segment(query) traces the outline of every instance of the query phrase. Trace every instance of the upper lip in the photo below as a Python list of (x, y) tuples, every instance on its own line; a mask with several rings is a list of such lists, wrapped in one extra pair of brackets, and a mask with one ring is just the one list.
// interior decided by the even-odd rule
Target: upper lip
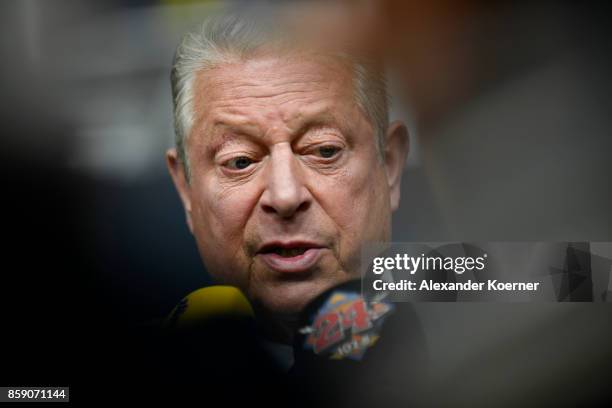
[(262, 244), (256, 253), (263, 253), (270, 252), (278, 248), (286, 249), (301, 248), (311, 249), (312, 248), (323, 248), (324, 246), (315, 242), (299, 240), (293, 241), (272, 241)]

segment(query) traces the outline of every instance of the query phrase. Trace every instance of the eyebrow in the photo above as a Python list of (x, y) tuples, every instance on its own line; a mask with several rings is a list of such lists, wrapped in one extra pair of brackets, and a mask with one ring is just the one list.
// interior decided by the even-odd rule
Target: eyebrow
[[(234, 121), (225, 119), (217, 118), (212, 125), (212, 129), (216, 130), (220, 128), (227, 130), (220, 133), (209, 146), (210, 151), (214, 155), (223, 147), (234, 140), (238, 137), (247, 138), (258, 144), (262, 143), (262, 139), (255, 134), (261, 131), (261, 127), (255, 122), (247, 120), (240, 120)], [(290, 124), (295, 123), (296, 130), (292, 132), (291, 138), (299, 137), (311, 129), (319, 127), (332, 126), (344, 129), (343, 122), (338, 116), (333, 114), (330, 106), (327, 106), (310, 112), (306, 111), (300, 111), (295, 119), (289, 121)], [(252, 131), (255, 127), (258, 131)]]
[(343, 129), (342, 121), (327, 108), (326, 108), (313, 115), (302, 120), (297, 121), (297, 129), (293, 136), (302, 135), (312, 128), (322, 127), (329, 126), (337, 126)]

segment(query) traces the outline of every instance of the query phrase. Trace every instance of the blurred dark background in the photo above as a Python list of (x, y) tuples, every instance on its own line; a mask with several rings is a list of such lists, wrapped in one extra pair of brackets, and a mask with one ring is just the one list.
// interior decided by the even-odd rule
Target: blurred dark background
[[(2, 281), (2, 385), (84, 385), (100, 376), (95, 367), (125, 345), (132, 327), (158, 322), (187, 292), (211, 284), (184, 221), (182, 209), (165, 168), (163, 153), (173, 142), (169, 72), (174, 49), (182, 33), (210, 13), (225, 7), (253, 7), (254, 2), (116, 1), (23, 0), (2, 2), (1, 10), (2, 168), (4, 231)], [(609, 9), (599, 3), (441, 1), (437, 2), (387, 1), (333, 1), (344, 13), (331, 25), (341, 35), (349, 35), (386, 57), (391, 77), (392, 117), (407, 120), (411, 131), (411, 155), (404, 173), (401, 207), (394, 219), (394, 241), (612, 241), (611, 80)], [(609, 303), (532, 305), (428, 304), (416, 305), (431, 347), (434, 380), (459, 405), (485, 405), (491, 398), (508, 405), (538, 402), (542, 395), (570, 405), (602, 397), (610, 375), (612, 310)]]

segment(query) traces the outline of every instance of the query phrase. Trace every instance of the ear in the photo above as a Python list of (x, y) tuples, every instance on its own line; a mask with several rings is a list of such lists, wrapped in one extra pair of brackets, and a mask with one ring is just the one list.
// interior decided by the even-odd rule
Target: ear
[(175, 148), (167, 149), (166, 156), (166, 161), (168, 169), (183, 205), (185, 212), (187, 225), (193, 234), (193, 226), (191, 214), (191, 191), (189, 183), (186, 176), (183, 162), (179, 159), (178, 154)]
[(400, 200), (401, 178), (405, 164), (407, 155), (409, 151), (409, 141), (408, 130), (402, 121), (395, 121), (390, 124), (386, 135), (384, 157), (387, 178), (390, 191), (390, 205), (392, 212), (398, 209)]

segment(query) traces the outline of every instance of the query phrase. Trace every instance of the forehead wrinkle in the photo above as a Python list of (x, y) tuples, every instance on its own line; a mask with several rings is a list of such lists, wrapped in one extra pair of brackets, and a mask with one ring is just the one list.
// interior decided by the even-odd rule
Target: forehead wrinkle
[[(276, 127), (280, 125), (292, 129), (300, 129), (310, 122), (330, 125), (342, 121), (341, 114), (330, 102), (308, 98), (299, 98), (283, 104), (279, 103), (270, 104), (228, 103), (214, 106), (210, 111), (208, 121), (213, 131), (219, 128), (225, 128), (231, 131), (242, 133), (261, 134), (270, 127)], [(252, 111), (254, 106), (260, 106), (264, 109)], [(289, 107), (296, 104), (295, 108)]]
[[(350, 73), (346, 72), (346, 68), (337, 64), (332, 65), (316, 57), (293, 59), (285, 59), (277, 57), (266, 59), (253, 59), (240, 62), (229, 63), (205, 71), (210, 75), (204, 76), (200, 73), (200, 79), (205, 79), (209, 88), (220, 93), (220, 99), (249, 97), (262, 98), (273, 97), (290, 93), (308, 93), (333, 89), (332, 94), (352, 82)], [(307, 71), (309, 64), (317, 65), (320, 69), (313, 71)], [(276, 93), (275, 88), (281, 88), (282, 92)], [(302, 88), (308, 83), (308, 89)], [(278, 73), (283, 70), (285, 74)], [(295, 65), (296, 69), (292, 69)]]
[[(339, 97), (351, 105), (355, 104), (352, 87), (344, 74), (341, 79), (319, 73), (297, 73), (299, 80), (293, 78), (285, 80), (273, 70), (267, 71), (255, 78), (243, 73), (254, 70), (252, 66), (241, 63), (212, 68), (199, 73), (197, 86), (198, 90), (195, 105), (197, 111), (195, 127), (217, 136), (219, 128), (255, 135), (266, 135), (270, 133), (270, 126), (278, 128), (280, 124), (294, 136), (311, 125), (335, 125), (346, 128), (346, 119), (339, 109), (327, 103), (322, 106), (319, 101), (323, 99), (331, 99)], [(327, 93), (321, 99), (315, 95), (320, 92)], [(286, 109), (292, 104), (298, 105), (296, 109)], [(273, 92), (277, 88), (281, 88), (281, 92)], [(308, 82), (308, 88), (304, 89), (305, 82)], [(269, 103), (265, 100), (278, 99)], [(265, 108), (262, 112), (256, 107)], [(208, 105), (205, 100), (211, 101)], [(278, 83), (273, 82), (280, 79)]]
[(307, 94), (323, 91), (329, 88), (317, 80), (299, 80), (293, 79), (286, 81), (278, 82), (266, 81), (262, 81), (255, 83), (238, 83), (226, 88), (224, 93), (225, 99), (234, 99), (238, 100), (251, 98), (258, 99), (274, 98), (286, 95)]
[[(280, 75), (277, 68), (286, 70), (287, 66), (273, 67), (262, 72), (260, 67), (252, 61), (247, 61), (242, 64), (225, 65), (222, 71), (220, 67), (206, 71), (209, 75), (205, 79), (209, 87), (216, 88), (225, 98), (256, 97), (266, 98), (293, 92), (297, 93), (312, 92), (328, 89), (329, 85), (330, 78), (320, 72), (299, 72), (299, 70), (291, 71), (291, 75)], [(284, 91), (277, 93), (273, 91), (279, 87)], [(303, 89), (304, 84), (309, 84), (308, 89)], [(255, 67), (248, 64), (254, 63)]]

